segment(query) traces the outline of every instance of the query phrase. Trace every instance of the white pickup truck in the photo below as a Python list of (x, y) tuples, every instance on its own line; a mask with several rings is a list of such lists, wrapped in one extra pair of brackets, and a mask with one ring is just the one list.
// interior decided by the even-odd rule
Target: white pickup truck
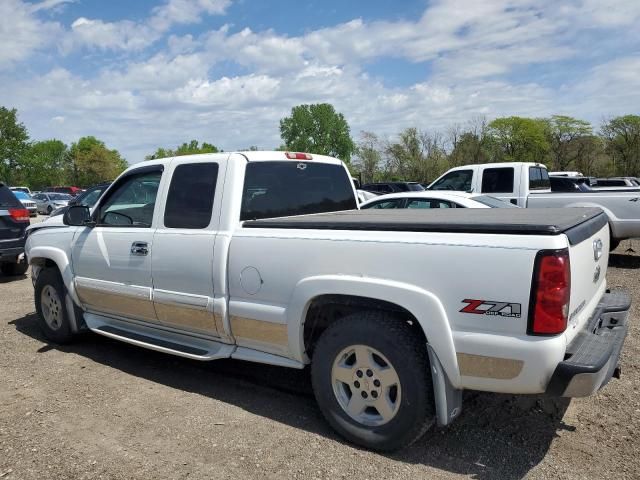
[(25, 246), (35, 287), (35, 303), (42, 331), (52, 342), (67, 342), (84, 329), (129, 343), (197, 360), (232, 358), (296, 368), (310, 367), (316, 399), (328, 422), (345, 438), (374, 450), (394, 450), (417, 440), (432, 424), (447, 425), (461, 413), (463, 389), (522, 394), (539, 393), (570, 397), (591, 395), (619, 373), (618, 362), (626, 333), (630, 298), (624, 292), (607, 292), (606, 281), (609, 236), (606, 217), (599, 209), (508, 209), (420, 211), (357, 210), (355, 194), (347, 169), (339, 160), (318, 155), (278, 152), (246, 152), (187, 156), (139, 163), (129, 168), (107, 190), (92, 211), (83, 206), (70, 206), (60, 225), (48, 222), (31, 226)]
[(477, 164), (452, 168), (428, 186), (428, 190), (446, 190), (469, 191), (487, 194), (510, 202), (521, 207), (533, 208), (548, 207), (599, 207), (607, 214), (610, 230), (610, 248), (614, 250), (622, 239), (640, 237), (640, 191), (596, 191), (567, 193), (551, 192), (548, 173), (544, 165), (534, 163), (512, 162), (504, 163)]

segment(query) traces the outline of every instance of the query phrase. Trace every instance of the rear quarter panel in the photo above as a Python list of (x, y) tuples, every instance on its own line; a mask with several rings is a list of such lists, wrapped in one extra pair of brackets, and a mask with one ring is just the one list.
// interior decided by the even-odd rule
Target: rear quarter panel
[[(396, 232), (375, 232), (260, 229), (241, 229), (235, 233), (231, 242), (228, 272), (230, 316), (240, 315), (261, 321), (288, 325), (288, 343), (278, 354), (307, 362), (301, 342), (305, 308), (300, 316), (289, 316), (293, 305), (301, 303), (308, 305), (314, 298), (295, 298), (302, 290), (297, 287), (308, 279), (328, 277), (348, 279), (355, 283), (361, 278), (360, 296), (389, 301), (404, 306), (397, 292), (417, 290), (430, 300), (422, 306), (408, 308), (420, 323), (453, 382), (459, 384), (460, 378), (455, 353), (482, 344), (485, 353), (494, 348), (489, 340), (501, 338), (506, 355), (519, 355), (523, 343), (540, 342), (526, 335), (528, 306), (534, 259), (538, 249), (566, 247), (567, 243), (565, 236), (544, 237), (501, 235)], [(495, 314), (467, 313), (460, 311), (470, 304), (464, 300), (513, 304)], [(241, 278), (246, 271), (259, 272), (257, 291), (248, 289)], [(343, 294), (338, 282), (335, 290), (322, 293)], [(520, 309), (520, 315), (507, 315)], [(516, 340), (507, 348), (508, 339)], [(375, 284), (389, 287), (375, 289)], [(481, 309), (490, 308), (485, 302)]]

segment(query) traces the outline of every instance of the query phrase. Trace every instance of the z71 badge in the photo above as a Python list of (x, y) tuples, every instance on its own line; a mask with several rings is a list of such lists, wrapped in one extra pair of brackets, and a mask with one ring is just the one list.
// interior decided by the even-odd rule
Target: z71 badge
[(461, 302), (468, 304), (459, 311), (463, 313), (509, 317), (520, 318), (521, 316), (521, 304), (515, 303), (487, 300), (465, 299)]

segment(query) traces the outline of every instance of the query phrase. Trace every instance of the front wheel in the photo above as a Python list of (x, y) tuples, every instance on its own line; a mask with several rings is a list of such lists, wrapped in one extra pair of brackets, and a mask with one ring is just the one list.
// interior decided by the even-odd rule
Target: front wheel
[(335, 430), (350, 441), (368, 448), (381, 451), (396, 450), (412, 443), (419, 438), (435, 423), (435, 412), (431, 376), (425, 340), (405, 322), (385, 312), (372, 311), (352, 314), (330, 325), (323, 333), (316, 346), (312, 363), (312, 380), (314, 392), (322, 413)]
[(47, 214), (50, 215), (52, 211), (53, 210), (51, 206), (49, 205), (46, 210), (47, 210)]
[(73, 337), (71, 326), (64, 299), (65, 299), (66, 291), (59, 273), (57, 269), (52, 268), (48, 268), (41, 271), (37, 278), (35, 288), (35, 305), (38, 316), (38, 323), (45, 337), (55, 343), (62, 344), (70, 342)]

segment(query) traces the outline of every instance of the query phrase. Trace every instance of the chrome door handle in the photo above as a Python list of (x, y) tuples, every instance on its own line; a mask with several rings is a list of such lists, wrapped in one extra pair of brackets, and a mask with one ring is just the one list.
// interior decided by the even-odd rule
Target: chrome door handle
[(131, 250), (130, 251), (132, 255), (145, 256), (149, 253), (148, 247), (148, 243), (146, 242), (133, 242), (131, 246)]

